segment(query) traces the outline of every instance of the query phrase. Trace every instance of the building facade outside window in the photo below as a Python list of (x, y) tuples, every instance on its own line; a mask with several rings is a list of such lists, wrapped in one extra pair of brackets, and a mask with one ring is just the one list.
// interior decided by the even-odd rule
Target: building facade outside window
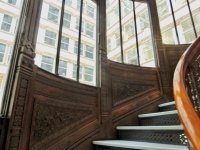
[(87, 45), (86, 46), (86, 51), (85, 55), (88, 59), (89, 58), (93, 59), (94, 57), (94, 47)]
[[(76, 24), (75, 29), (78, 30), (79, 30), (79, 18), (76, 18)], [(82, 25), (81, 32), (84, 33), (84, 21), (82, 21)]]
[(56, 40), (56, 36), (58, 35), (54, 32), (47, 29), (46, 28), (45, 37), (45, 44), (52, 45), (50, 46), (55, 46)]
[(125, 32), (125, 36), (124, 41), (125, 41), (134, 36), (134, 22), (131, 22), (127, 24), (127, 26), (126, 24), (124, 28)]
[(8, 0), (8, 2), (9, 4), (16, 5), (17, 0)]
[(164, 17), (168, 15), (170, 10), (169, 9), (168, 4), (166, 0), (157, 0), (157, 7), (159, 18), (161, 19), (166, 18)]
[(87, 35), (93, 38), (94, 36), (94, 26), (88, 23), (86, 25), (86, 35)]
[(59, 60), (59, 67), (58, 71), (59, 75), (63, 76), (67, 76), (67, 61), (61, 60)]
[(92, 82), (93, 80), (93, 69), (91, 68), (85, 67), (85, 81)]
[(175, 44), (174, 37), (172, 29), (169, 29), (167, 30), (162, 33), (163, 41), (163, 43), (168, 44)]
[(5, 14), (4, 15), (3, 20), (1, 26), (1, 30), (3, 30), (9, 32), (10, 32), (11, 27), (13, 18), (12, 16)]
[(6, 44), (0, 43), (0, 63), (2, 63), (3, 62), (6, 49)]
[(71, 19), (71, 15), (65, 12), (64, 14), (63, 21), (63, 26), (68, 27), (66, 28), (70, 28)]
[(147, 61), (153, 59), (153, 54), (152, 43), (149, 39), (148, 41), (143, 43), (142, 45), (143, 47), (144, 61)]
[[(73, 73), (72, 77), (75, 78), (76, 78), (77, 72), (77, 65), (75, 64), (73, 64)], [(79, 78), (81, 80), (82, 80), (82, 76), (83, 74), (82, 75), (83, 68), (80, 64)]]
[(94, 18), (94, 8), (88, 5), (87, 6), (87, 15), (93, 18)]
[[(74, 52), (76, 54), (78, 54), (78, 41), (75, 41)], [(83, 55), (83, 43), (81, 43), (80, 48), (80, 55)]]
[(140, 25), (142, 30), (149, 27), (149, 19), (148, 12), (146, 11), (144, 12), (143, 13), (139, 15), (140, 21)]
[(138, 63), (137, 55), (137, 51), (136, 48), (134, 48), (132, 49), (127, 51), (126, 54), (126, 62), (129, 64), (137, 65)]
[(66, 0), (65, 3), (70, 6), (72, 5), (72, 0)]
[(50, 20), (56, 23), (58, 22), (59, 9), (57, 9), (57, 8), (50, 5), (49, 4), (48, 18), (48, 20)]
[(62, 36), (61, 45), (61, 49), (66, 50), (68, 51), (69, 45), (69, 38), (65, 36)]
[(53, 57), (49, 57), (49, 56), (42, 55), (41, 68), (42, 68), (47, 71), (50, 72), (54, 71), (53, 70), (54, 57), (53, 59)]

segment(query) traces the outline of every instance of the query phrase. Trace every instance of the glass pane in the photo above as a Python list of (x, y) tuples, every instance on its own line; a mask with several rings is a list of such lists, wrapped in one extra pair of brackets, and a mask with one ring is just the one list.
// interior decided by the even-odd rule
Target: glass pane
[[(136, 7), (136, 8), (144, 11), (140, 11), (137, 15), (138, 16), (137, 21), (137, 29), (138, 37), (139, 43), (138, 41), (139, 47), (140, 65), (142, 66), (151, 67), (155, 67), (154, 57), (154, 53), (152, 41), (152, 38), (150, 26), (149, 13), (148, 9), (147, 4), (143, 3), (139, 3), (141, 4)], [(137, 13), (137, 10), (136, 11)]]
[(189, 13), (188, 5), (187, 4), (187, 0), (176, 0), (174, 1), (173, 2), (174, 14), (175, 16), (177, 28), (180, 42), (180, 44), (191, 43), (194, 39), (191, 38), (192, 35), (194, 35), (194, 31), (192, 27), (192, 23)]
[[(190, 7), (191, 9), (192, 15), (194, 22), (195, 27), (197, 34), (197, 36), (200, 36), (200, 8), (199, 1), (195, 0), (197, 1), (191, 0), (189, 0)], [(191, 35), (191, 40), (192, 40), (196, 39), (195, 35)]]
[(122, 21), (122, 30), (123, 36), (122, 34), (123, 40), (123, 48), (124, 62), (129, 64), (138, 65), (137, 52), (136, 45), (135, 28), (134, 16), (133, 9), (133, 2), (128, 0), (121, 0), (121, 6), (122, 18), (121, 23)]
[[(40, 18), (38, 34), (37, 36), (36, 51), (35, 64), (45, 70), (49, 72), (54, 73), (55, 71), (55, 64), (58, 40), (59, 27), (60, 19), (61, 6), (61, 2), (57, 1), (56, 4), (54, 1), (46, 0), (48, 1), (43, 1), (41, 14)], [(64, 41), (62, 45), (61, 43), (61, 47), (65, 48), (65, 43)]]
[(12, 20), (13, 20), (13, 17), (9, 15), (5, 14), (4, 13), (3, 22), (2, 20), (1, 30), (8, 31), (6, 32), (10, 32)]
[[(108, 59), (118, 62), (122, 62), (121, 59), (121, 43), (120, 34), (119, 17), (119, 2), (117, 1), (112, 1), (107, 2), (106, 16), (107, 26), (107, 48), (108, 56), (107, 54)], [(112, 2), (112, 6), (111, 4)]]
[(17, 23), (18, 18), (20, 18), (21, 6), (22, 5), (19, 5), (20, 2), (23, 3), (23, 0), (1, 0), (0, 3), (1, 8), (0, 17), (0, 60), (0, 112), (2, 108), (3, 92), (4, 94), (5, 85), (7, 81), (9, 66), (13, 50), (12, 49), (14, 44), (15, 34), (16, 36), (15, 32), (18, 28)]
[(159, 19), (160, 27), (162, 36), (162, 40), (164, 44), (178, 44), (177, 38), (176, 36), (174, 24), (172, 15), (171, 11), (170, 2), (169, 0), (156, 0), (157, 8)]
[[(86, 4), (85, 7), (86, 11), (84, 15), (83, 16), (84, 24), (84, 28), (82, 33), (81, 34), (81, 44), (82, 42), (81, 51), (80, 64), (82, 67), (82, 77), (80, 80), (81, 83), (85, 83), (91, 85), (96, 85), (96, 45), (96, 31), (97, 33), (96, 25), (97, 21), (96, 19), (97, 5), (96, 3), (92, 1), (88, 1), (84, 0)], [(93, 71), (93, 75), (86, 75), (86, 72), (90, 69), (94, 70)]]

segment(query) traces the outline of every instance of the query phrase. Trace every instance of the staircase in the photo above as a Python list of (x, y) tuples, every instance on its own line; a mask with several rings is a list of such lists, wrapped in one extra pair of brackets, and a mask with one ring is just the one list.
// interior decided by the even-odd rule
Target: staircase
[(94, 149), (97, 150), (131, 150), (129, 149), (136, 150), (188, 150), (188, 142), (183, 130), (183, 126), (180, 123), (177, 112), (175, 109), (175, 102), (170, 102), (168, 103), (161, 104), (158, 106), (160, 112), (155, 113), (143, 114), (138, 115), (139, 121), (140, 126), (119, 126), (115, 129), (117, 129), (118, 139), (116, 140), (111, 140), (93, 141)]

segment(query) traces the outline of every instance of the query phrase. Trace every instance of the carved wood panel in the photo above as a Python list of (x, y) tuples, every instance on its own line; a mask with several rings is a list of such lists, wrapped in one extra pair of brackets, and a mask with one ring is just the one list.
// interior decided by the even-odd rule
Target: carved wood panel
[[(31, 133), (29, 149), (35, 150), (36, 149), (45, 149), (48, 147), (55, 147), (59, 146), (62, 150), (66, 142), (64, 139), (60, 137), (69, 137), (85, 126), (93, 122), (99, 124), (100, 113), (99, 96), (99, 90), (97, 87), (93, 87), (77, 83), (77, 82), (61, 78), (63, 77), (58, 77), (43, 70), (38, 68), (37, 70), (34, 87), (34, 104), (32, 120), (31, 129)], [(71, 141), (72, 143), (79, 140), (79, 136), (75, 137), (73, 135)], [(85, 135), (94, 130), (94, 128), (86, 129)], [(60, 139), (60, 141), (57, 140)]]

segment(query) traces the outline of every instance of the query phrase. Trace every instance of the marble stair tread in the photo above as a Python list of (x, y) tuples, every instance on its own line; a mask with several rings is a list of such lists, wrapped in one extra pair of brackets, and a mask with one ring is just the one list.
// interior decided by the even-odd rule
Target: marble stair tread
[(172, 105), (175, 105), (175, 101), (170, 102), (166, 103), (164, 103), (157, 106), (159, 107), (164, 107)]
[(187, 146), (174, 145), (170, 144), (161, 144), (157, 143), (141, 142), (132, 141), (120, 140), (107, 140), (103, 141), (93, 141), (93, 144), (96, 145), (106, 146), (111, 147), (115, 147), (131, 149), (135, 149), (150, 150), (190, 150), (187, 147)]
[(119, 130), (183, 130), (183, 126), (181, 125), (172, 125), (170, 126), (117, 126), (116, 129)]
[(178, 114), (177, 110), (174, 110), (172, 111), (159, 112), (153, 113), (141, 114), (137, 116), (140, 118), (153, 117), (161, 116), (168, 115)]

